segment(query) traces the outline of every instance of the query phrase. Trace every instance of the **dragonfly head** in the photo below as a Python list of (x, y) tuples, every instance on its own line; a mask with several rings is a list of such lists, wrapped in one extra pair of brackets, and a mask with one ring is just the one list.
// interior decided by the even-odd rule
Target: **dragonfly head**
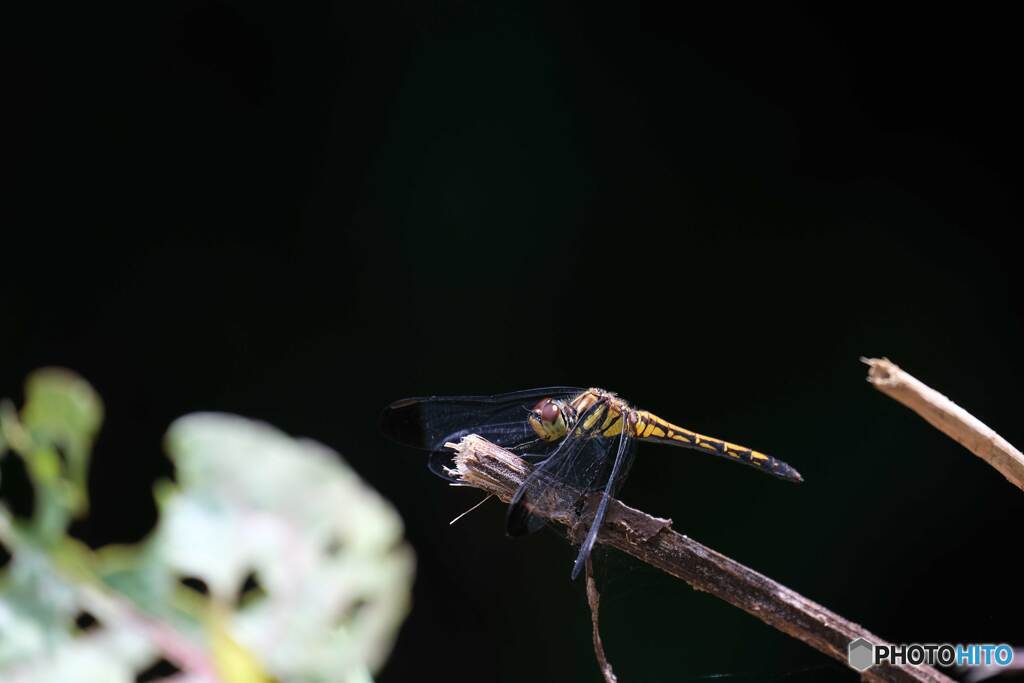
[(547, 441), (556, 441), (564, 437), (568, 430), (565, 407), (562, 401), (554, 400), (550, 398), (544, 398), (535, 405), (530, 412), (529, 421), (531, 426), (540, 439)]

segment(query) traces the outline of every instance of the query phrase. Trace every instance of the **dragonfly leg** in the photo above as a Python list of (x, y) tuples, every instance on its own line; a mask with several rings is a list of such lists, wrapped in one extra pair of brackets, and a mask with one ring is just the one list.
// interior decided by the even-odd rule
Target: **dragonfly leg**
[[(551, 504), (559, 498), (548, 491), (549, 487), (556, 487), (566, 483), (560, 475), (564, 466), (571, 466), (590, 436), (590, 430), (586, 426), (589, 417), (595, 414), (607, 403), (607, 399), (602, 398), (589, 407), (576, 421), (568, 434), (554, 451), (539, 462), (533, 461), (534, 468), (519, 487), (511, 499), (506, 517), (506, 531), (509, 536), (520, 536), (537, 531), (547, 522), (547, 513), (552, 512)], [(583, 489), (587, 488), (587, 482), (568, 482), (577, 484)]]
[(626, 428), (619, 433), (619, 441), (616, 454), (611, 473), (604, 489), (596, 512), (586, 537), (575, 560), (570, 579), (575, 580), (584, 568), (603, 523), (615, 484), (619, 476), (621, 468), (627, 452), (629, 440)]

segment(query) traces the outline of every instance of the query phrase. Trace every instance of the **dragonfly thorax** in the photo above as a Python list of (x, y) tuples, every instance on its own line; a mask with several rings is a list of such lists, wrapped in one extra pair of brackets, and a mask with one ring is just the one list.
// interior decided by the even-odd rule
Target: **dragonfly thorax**
[(563, 438), (567, 434), (570, 427), (569, 421), (571, 417), (572, 409), (563, 401), (548, 398), (544, 398), (535, 405), (530, 411), (529, 422), (532, 428), (539, 438), (545, 441), (556, 441)]

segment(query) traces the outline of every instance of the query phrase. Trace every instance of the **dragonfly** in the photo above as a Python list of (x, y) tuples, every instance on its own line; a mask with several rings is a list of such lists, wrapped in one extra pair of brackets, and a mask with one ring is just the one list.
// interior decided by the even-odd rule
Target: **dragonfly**
[(554, 505), (566, 506), (565, 495), (552, 495), (553, 487), (580, 492), (576, 505), (591, 494), (600, 493), (599, 503), (572, 568), (571, 579), (576, 580), (590, 555), (612, 499), (618, 492), (629, 472), (638, 440), (686, 448), (744, 464), (786, 481), (802, 482), (801, 474), (781, 460), (752, 449), (685, 429), (646, 410), (638, 409), (613, 392), (598, 388), (550, 387), (486, 396), (435, 396), (406, 398), (390, 404), (381, 415), (381, 430), (393, 441), (428, 452), (428, 467), (436, 475), (455, 483), (453, 451), (445, 446), (474, 433), (518, 455), (534, 465), (511, 499), (506, 516), (506, 529), (509, 536), (522, 536), (540, 530), (555, 511)]

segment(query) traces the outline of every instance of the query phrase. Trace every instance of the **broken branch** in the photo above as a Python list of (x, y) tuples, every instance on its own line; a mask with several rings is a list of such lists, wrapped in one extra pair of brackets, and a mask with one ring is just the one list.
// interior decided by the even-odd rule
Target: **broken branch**
[[(846, 665), (849, 642), (863, 637), (877, 646), (887, 643), (861, 627), (765, 576), (673, 530), (670, 520), (653, 517), (613, 499), (597, 542), (613, 547), (690, 584), (694, 589), (710, 593)], [(531, 469), (530, 465), (514, 454), (476, 435), (469, 435), (457, 444), (446, 444), (456, 452), (452, 473), (462, 484), (479, 488), (508, 502)], [(591, 496), (581, 513), (577, 514), (575, 504), (582, 494), (571, 487), (552, 487), (545, 495), (556, 496), (549, 520), (566, 528), (570, 539), (577, 542), (585, 535), (588, 519), (592, 519), (597, 496)], [(930, 666), (904, 667), (882, 664), (865, 671), (861, 677), (868, 681), (951, 683), (950, 679)]]
[(1024, 454), (979, 420), (945, 396), (921, 382), (887, 359), (861, 358), (869, 367), (868, 380), (875, 388), (911, 409), (935, 427), (987, 462), (1020, 489), (1024, 490)]

